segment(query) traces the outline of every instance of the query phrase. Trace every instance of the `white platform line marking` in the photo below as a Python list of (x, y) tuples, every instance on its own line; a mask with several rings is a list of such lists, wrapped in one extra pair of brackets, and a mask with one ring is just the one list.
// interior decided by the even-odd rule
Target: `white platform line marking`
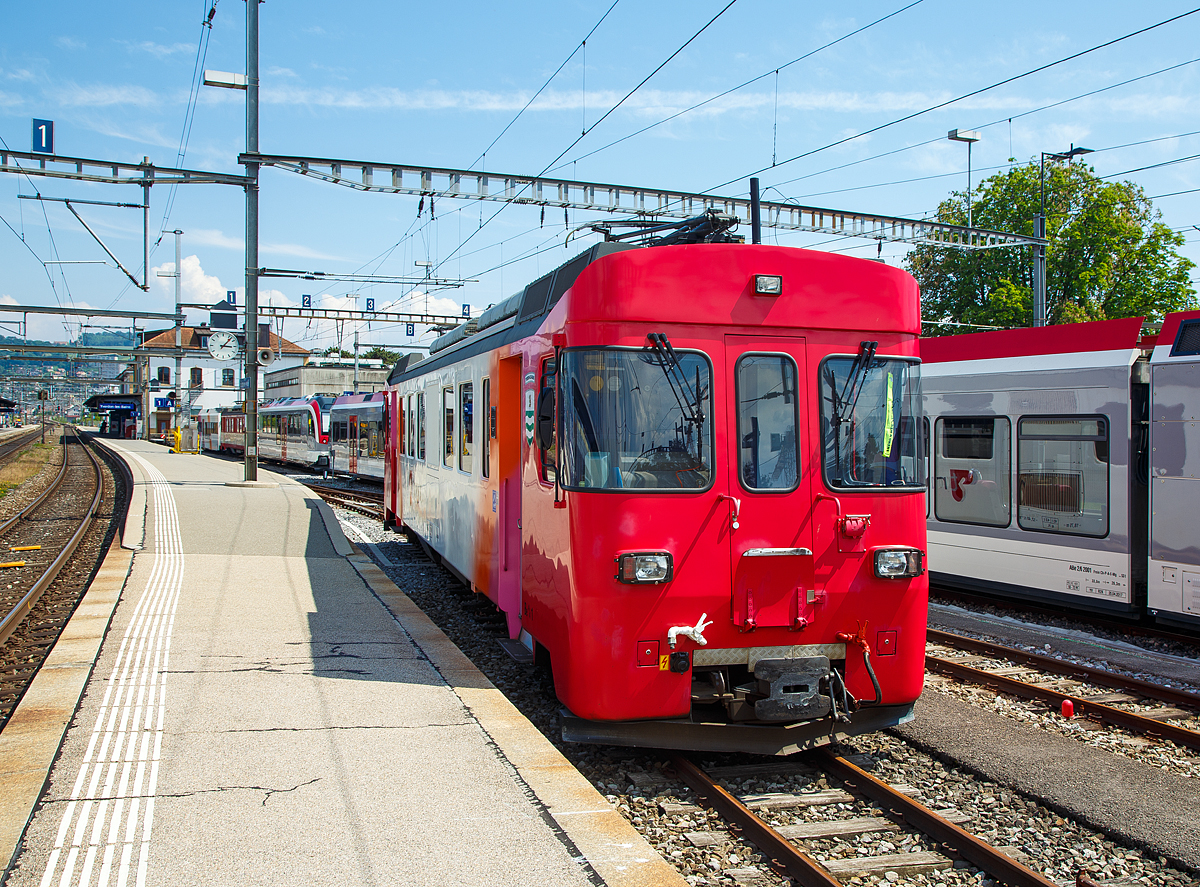
[(108, 678), (93, 730), (41, 880), (41, 887), (83, 887), (116, 885), (145, 884), (166, 704), (166, 677), (176, 609), (183, 583), (185, 565), (175, 500), (165, 477), (144, 459), (132, 453), (150, 479), (154, 497), (154, 560), (145, 592), (136, 605)]

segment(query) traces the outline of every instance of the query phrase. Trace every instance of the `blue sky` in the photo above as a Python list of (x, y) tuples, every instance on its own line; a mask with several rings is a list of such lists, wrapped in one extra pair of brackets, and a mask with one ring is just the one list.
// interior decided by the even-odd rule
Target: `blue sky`
[[(945, 140), (948, 129), (978, 129), (984, 138), (972, 149), (973, 183), (1005, 166), (1076, 144), (1096, 149), (1087, 159), (1104, 176), (1126, 172), (1156, 200), (1164, 222), (1188, 236), (1183, 253), (1200, 262), (1200, 160), (1200, 109), (1200, 12), (988, 91), (824, 150), (815, 150), (1193, 10), (1189, 3), (962, 4), (939, 0), (814, 4), (757, 0), (672, 2), (362, 3), (274, 2), (260, 4), (263, 152), (537, 174), (587, 130), (553, 175), (594, 181), (742, 195), (748, 174), (760, 170), (766, 198), (920, 218), (967, 183), (966, 146)], [(179, 155), (200, 48), (205, 69), (245, 71), (245, 3), (218, 0), (211, 32), (201, 27), (212, 0), (98, 6), (69, 2), (7, 8), (0, 40), (0, 136), (11, 150), (29, 151), (32, 118), (53, 119), (58, 154), (232, 172), (244, 143), (244, 93), (199, 87), (182, 162)], [(414, 275), (417, 261), (433, 261), (439, 275), (478, 281), (429, 296), (429, 307), (455, 313), (463, 301), (480, 311), (571, 256), (596, 236), (569, 232), (560, 212), (512, 206), (494, 217), (498, 205), (444, 200), (418, 218), (416, 198), (356, 192), (267, 168), (261, 177), (261, 265), (339, 273)], [(174, 281), (155, 275), (175, 262), (172, 236), (151, 252), (151, 292), (136, 290), (113, 264), (54, 264), (108, 259), (63, 204), (22, 200), (18, 194), (133, 203), (141, 190), (4, 174), (0, 187), (0, 302), (171, 311)], [(184, 300), (206, 302), (243, 285), (244, 196), (234, 187), (192, 185), (151, 191), (151, 231), (182, 228)], [(271, 279), (261, 281), (263, 303), (295, 304), (308, 292), (319, 307), (345, 306), (370, 295), (378, 306), (424, 307), (425, 293), (396, 285), (330, 284)], [(80, 213), (128, 268), (141, 275), (141, 212), (81, 205)], [(767, 232), (767, 241), (875, 256), (876, 243)], [(290, 320), (282, 334), (311, 348), (327, 347), (338, 338), (333, 326)], [(403, 327), (362, 327), (362, 341), (407, 344)], [(614, 112), (599, 119), (716, 15), (717, 19)], [(31, 334), (58, 340), (74, 332), (50, 318), (31, 322)], [(756, 81), (664, 123), (666, 118), (758, 77)], [(905, 247), (892, 244), (882, 255), (898, 265)], [(793, 60), (866, 26), (865, 30), (797, 62)], [(543, 85), (541, 96), (496, 138)], [(592, 219), (572, 213), (571, 228)]]

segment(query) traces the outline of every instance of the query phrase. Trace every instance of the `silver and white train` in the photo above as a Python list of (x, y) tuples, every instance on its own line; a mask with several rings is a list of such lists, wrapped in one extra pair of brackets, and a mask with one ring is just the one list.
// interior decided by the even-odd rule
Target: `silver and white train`
[(920, 340), (927, 445), (929, 565), (933, 584), (1133, 616), (1148, 612), (1158, 620), (1200, 629), (1200, 521), (1196, 521), (1200, 479), (1200, 311), (1169, 314), (1158, 335), (1142, 335), (1142, 318), (992, 332)]
[(372, 394), (354, 394), (337, 397), (330, 410), (330, 469), (336, 473), (383, 480), (387, 429), (385, 393), (379, 392)]
[(330, 410), (335, 400), (333, 396), (317, 395), (310, 397), (283, 398), (260, 405), (258, 410), (259, 426), (258, 445), (260, 458), (282, 461), (324, 470), (329, 464)]

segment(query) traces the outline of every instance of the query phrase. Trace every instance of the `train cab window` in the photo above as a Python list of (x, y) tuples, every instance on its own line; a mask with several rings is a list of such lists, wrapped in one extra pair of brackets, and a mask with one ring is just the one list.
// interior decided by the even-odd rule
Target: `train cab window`
[(491, 398), (490, 379), (485, 377), (482, 381), (482, 414), (484, 425), (481, 435), (482, 446), (481, 463), (481, 476), (487, 479), (490, 475), (490, 464), (491, 442), (495, 432), (491, 419)]
[(416, 395), (416, 403), (415, 418), (417, 426), (417, 458), (423, 462), (426, 458), (426, 429), (425, 396), (423, 392)]
[(922, 488), (925, 483), (923, 429), (921, 417), (920, 367), (918, 362), (900, 358), (875, 357), (873, 350), (854, 357), (830, 357), (823, 361), (819, 376), (825, 480), (831, 488), (845, 490), (872, 488)]
[(459, 412), (460, 424), (459, 469), (468, 472), (472, 471), (473, 441), (474, 433), (473, 412), (473, 383), (461, 383), (459, 387)]
[(956, 417), (938, 419), (935, 426), (934, 508), (936, 518), (940, 521), (1007, 527), (1011, 522), (1011, 466), (1010, 421), (1004, 417)]
[(798, 486), (799, 472), (797, 370), (792, 358), (785, 355), (745, 355), (738, 360), (736, 380), (738, 410), (739, 474), (742, 485), (749, 490), (792, 491)]
[(674, 350), (672, 360), (666, 362), (657, 349), (602, 349), (562, 351), (561, 389), (563, 486), (572, 489), (698, 490), (710, 487), (713, 476), (712, 368), (704, 353)]
[(557, 375), (557, 364), (552, 358), (542, 361), (542, 380), (535, 411), (535, 436), (539, 445), (542, 479), (549, 484), (556, 481), (558, 444), (556, 422), (557, 406), (556, 379)]
[(454, 392), (452, 388), (448, 387), (442, 390), (443, 410), (443, 463), (445, 467), (452, 467), (453, 463), (455, 436), (455, 403)]
[(1023, 529), (1075, 535), (1103, 537), (1108, 531), (1109, 465), (1109, 422), (1105, 416), (1023, 417), (1018, 422), (1018, 466), (1017, 485), (1018, 525)]

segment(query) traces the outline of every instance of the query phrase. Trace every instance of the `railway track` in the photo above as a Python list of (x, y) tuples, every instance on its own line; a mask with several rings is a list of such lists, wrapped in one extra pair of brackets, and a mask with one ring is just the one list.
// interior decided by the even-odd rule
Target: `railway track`
[(970, 654), (966, 657), (926, 654), (926, 664), (928, 671), (1026, 699), (1046, 702), (1052, 708), (1092, 721), (1121, 727), (1136, 734), (1164, 739), (1200, 752), (1200, 695), (1111, 672), (929, 628), (927, 635), (928, 642), (944, 649)]
[[(98, 459), (73, 431), (64, 432), (64, 457), (60, 471), (48, 488), (22, 511), (0, 525), (0, 556), (7, 557), (0, 565), (0, 574), (8, 586), (0, 591), (0, 643), (6, 641), (70, 558), (89, 527), (104, 492), (103, 476)], [(74, 446), (65, 442), (66, 434), (74, 434)]]
[(380, 521), (384, 519), (383, 497), (382, 493), (354, 491), (314, 484), (307, 484), (308, 488), (332, 505), (354, 511)]
[(26, 447), (39, 437), (41, 432), (41, 428), (31, 428), (23, 431), (0, 443), (0, 461), (2, 461)]
[(1040, 604), (1025, 600), (1019, 601), (972, 593), (960, 590), (931, 585), (930, 594), (946, 601), (984, 606), (1009, 613), (1024, 613), (1053, 618), (1070, 620), (1073, 626), (1087, 626), (1105, 631), (1116, 637), (1136, 636), (1167, 641), (1195, 649), (1200, 642), (1198, 635), (1169, 629), (1156, 624), (1148, 616), (1132, 616), (1128, 619), (1110, 618), (1100, 615), (1067, 608)]
[[(116, 502), (113, 485), (104, 481), (109, 472), (74, 429), (63, 429), (63, 460), (54, 478), (33, 501), (0, 525), (0, 727), (3, 726), (77, 604), (107, 548), (106, 538), (111, 532), (111, 508)], [(103, 501), (108, 513), (98, 515)]]
[[(934, 810), (910, 796), (914, 788), (890, 785), (847, 758), (823, 749), (804, 759), (714, 768), (708, 772), (684, 756), (673, 757), (670, 771), (641, 778), (644, 787), (666, 784), (672, 775), (692, 789), (698, 802), (723, 818), (719, 826), (685, 832), (685, 839), (698, 849), (726, 843), (732, 833), (765, 854), (774, 873), (804, 887), (835, 887), (862, 878), (901, 879), (969, 865), (996, 882), (1019, 887), (1057, 887), (1056, 883), (1025, 865), (1023, 853), (1013, 847), (994, 847), (961, 828), (968, 816), (952, 807)], [(745, 793), (723, 786), (760, 775), (781, 776), (788, 775), (805, 787), (793, 792)], [(757, 867), (726, 868), (721, 874), (742, 885), (767, 883), (767, 874)], [(659, 804), (664, 814), (701, 817), (695, 805), (666, 802)], [(880, 852), (864, 853), (864, 835), (876, 839), (871, 847)], [(826, 787), (837, 781), (842, 787)]]

